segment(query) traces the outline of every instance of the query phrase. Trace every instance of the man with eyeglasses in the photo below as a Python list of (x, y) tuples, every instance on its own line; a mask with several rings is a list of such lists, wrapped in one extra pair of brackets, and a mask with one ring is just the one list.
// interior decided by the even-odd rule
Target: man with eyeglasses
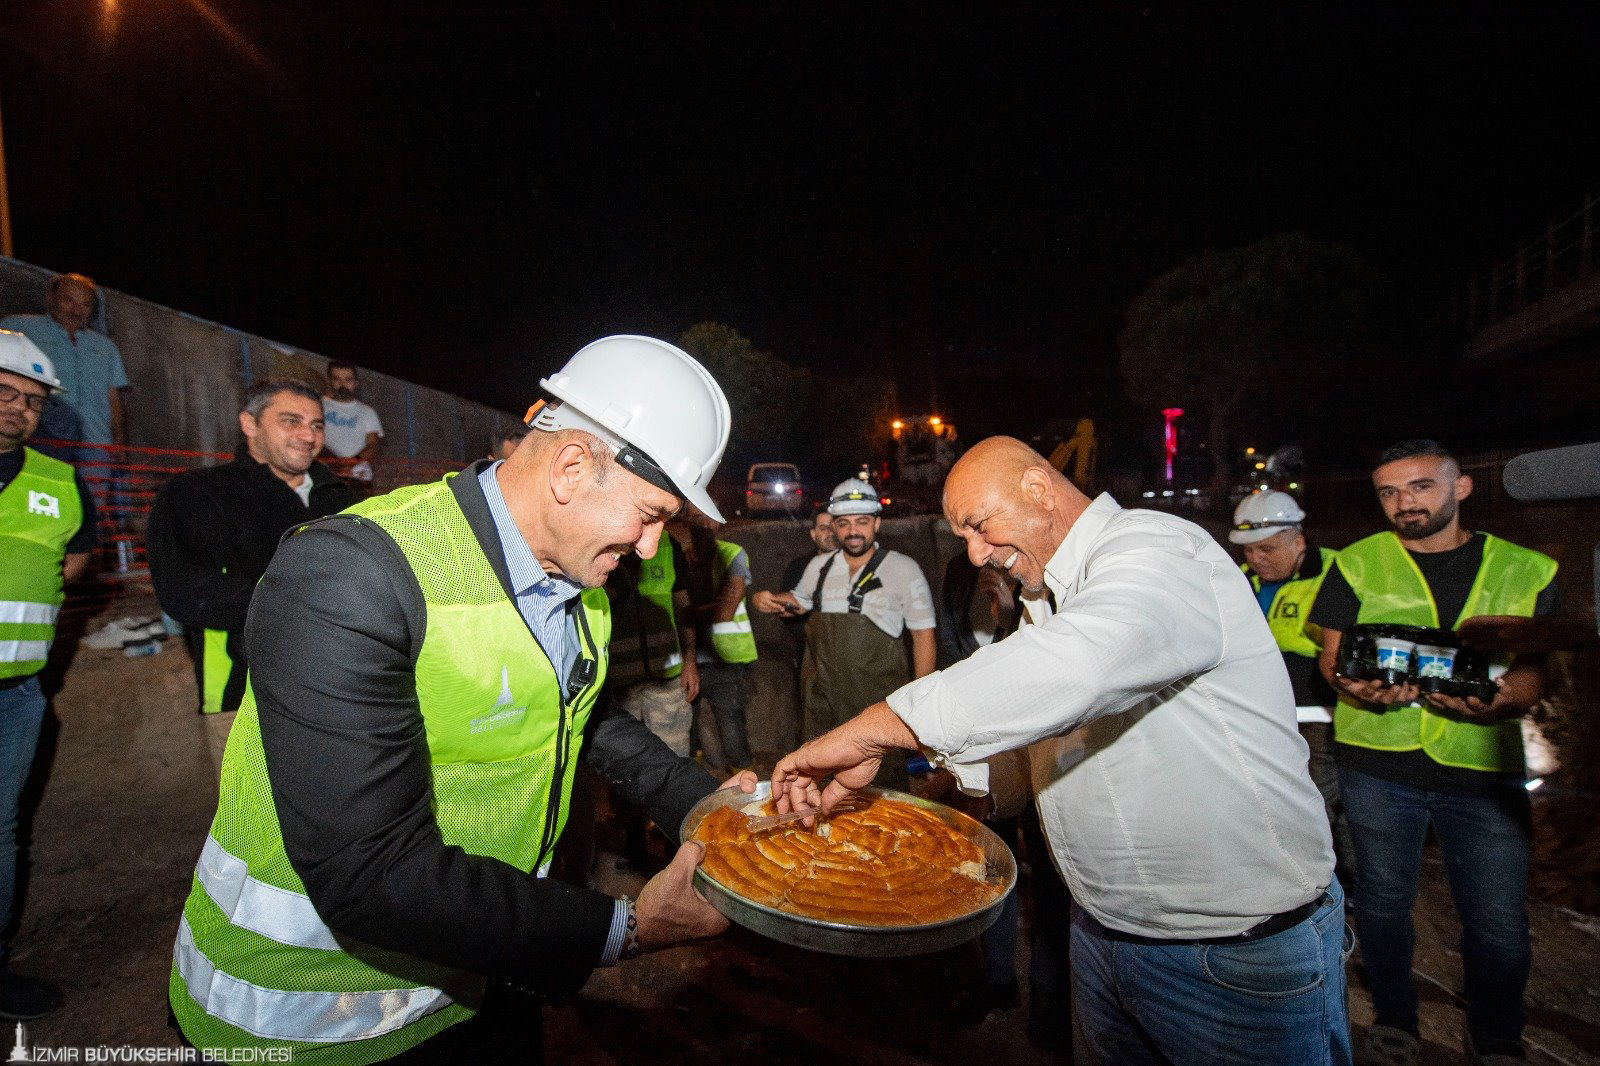
[[(66, 586), (85, 570), (94, 541), (93, 499), (72, 466), (23, 445), (36, 428), (52, 393), (62, 391), (52, 363), (25, 335), (0, 329), (0, 561), (0, 704), (0, 938), (11, 926), (17, 866), (17, 831), (20, 795), (35, 755), (46, 703), (37, 676), (45, 668)], [(59, 1007), (62, 995), (52, 984), (12, 974), (6, 966), (6, 944), (0, 939), (0, 1017), (27, 1020), (44, 1016)]]

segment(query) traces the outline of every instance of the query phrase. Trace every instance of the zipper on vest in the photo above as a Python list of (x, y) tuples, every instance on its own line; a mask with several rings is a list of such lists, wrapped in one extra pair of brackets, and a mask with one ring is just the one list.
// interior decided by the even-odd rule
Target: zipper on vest
[[(569, 699), (566, 681), (558, 677), (558, 724), (556, 754), (551, 785), (549, 790), (544, 828), (534, 871), (543, 867), (553, 847), (561, 805), (561, 798), (570, 747), (569, 737), (571, 720), (569, 714)], [(581, 637), (594, 659), (598, 660), (598, 653), (588, 627), (581, 596), (576, 599), (575, 617)], [(569, 698), (575, 702), (588, 688), (587, 686)], [(580, 646), (579, 659), (583, 658), (583, 650)]]

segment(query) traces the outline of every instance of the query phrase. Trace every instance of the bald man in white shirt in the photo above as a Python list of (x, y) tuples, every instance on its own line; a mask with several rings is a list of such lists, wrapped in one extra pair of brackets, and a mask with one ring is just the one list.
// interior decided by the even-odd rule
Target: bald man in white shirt
[(1323, 804), (1306, 771), (1307, 748), (1297, 731), (1293, 694), (1280, 656), (1246, 578), (1209, 533), (1172, 515), (1121, 508), (1107, 495), (1091, 501), (1025, 443), (999, 436), (976, 445), (952, 470), (944, 491), (945, 513), (975, 565), (993, 566), (1021, 582), (1033, 622), (949, 669), (920, 678), (779, 762), (772, 779), (784, 806), (835, 801), (870, 781), (884, 752), (921, 747), (971, 794), (986, 790), (985, 758), (1028, 745), (1035, 797), (1055, 862), (1073, 894), (1074, 1007), (1097, 1061), (1124, 1063), (1347, 1063), (1350, 1059), (1343, 968), (1343, 906)]

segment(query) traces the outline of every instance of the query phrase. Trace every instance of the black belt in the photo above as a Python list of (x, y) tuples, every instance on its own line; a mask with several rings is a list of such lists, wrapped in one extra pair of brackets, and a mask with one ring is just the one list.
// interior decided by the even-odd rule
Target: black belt
[(1229, 936), (1201, 938), (1156, 938), (1142, 936), (1108, 928), (1095, 920), (1095, 924), (1106, 939), (1117, 941), (1156, 946), (1205, 945), (1224, 945), (1257, 941), (1287, 930), (1311, 917), (1329, 898), (1325, 891), (1313, 900), (1291, 910), (1267, 917), (1242, 933)]

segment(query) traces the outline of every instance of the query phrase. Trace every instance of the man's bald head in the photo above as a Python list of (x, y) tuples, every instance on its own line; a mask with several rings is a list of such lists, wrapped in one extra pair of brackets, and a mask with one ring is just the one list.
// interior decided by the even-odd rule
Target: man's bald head
[(953, 530), (966, 541), (970, 560), (976, 565), (993, 565), (1021, 581), (1028, 591), (1043, 590), (1044, 568), (1074, 522), (1090, 501), (1036, 451), (1016, 438), (996, 436), (977, 443), (952, 467), (944, 489), (944, 510)]

